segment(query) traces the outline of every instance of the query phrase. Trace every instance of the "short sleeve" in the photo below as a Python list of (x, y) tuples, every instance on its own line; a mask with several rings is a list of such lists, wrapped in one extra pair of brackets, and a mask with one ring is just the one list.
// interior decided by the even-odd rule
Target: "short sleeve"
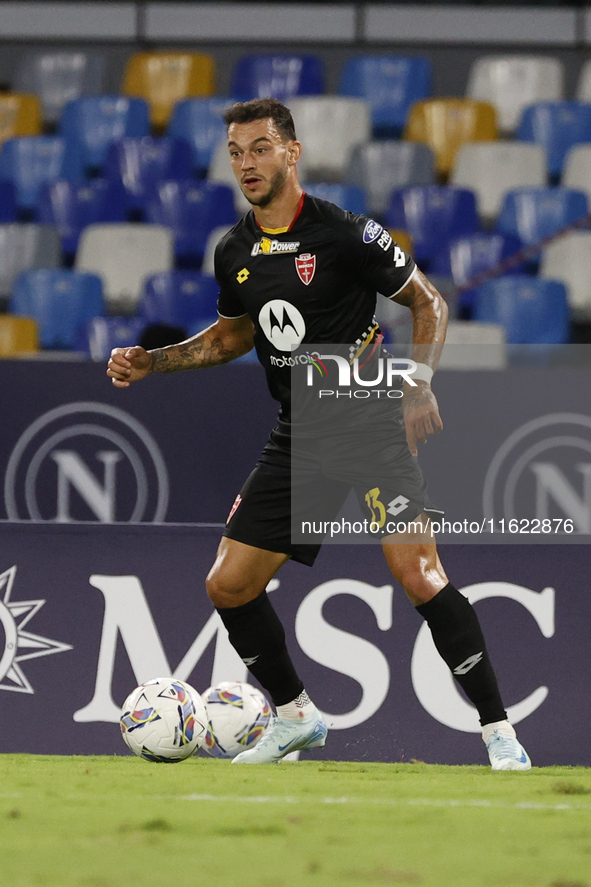
[(386, 229), (376, 221), (360, 216), (350, 216), (347, 223), (349, 230), (347, 245), (350, 257), (354, 263), (355, 272), (367, 283), (378, 292), (388, 297), (393, 297), (405, 287), (415, 273), (416, 265), (412, 257), (397, 244)]
[(239, 297), (233, 292), (229, 282), (223, 257), (225, 237), (216, 246), (214, 257), (214, 271), (216, 279), (220, 287), (220, 291), (217, 306), (218, 314), (222, 317), (228, 319), (241, 317), (247, 314), (243, 304)]

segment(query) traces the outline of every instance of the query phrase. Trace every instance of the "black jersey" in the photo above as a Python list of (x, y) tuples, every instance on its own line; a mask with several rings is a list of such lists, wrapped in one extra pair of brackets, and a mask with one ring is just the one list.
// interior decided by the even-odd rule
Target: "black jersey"
[(282, 405), (282, 414), (286, 419), (290, 414), (290, 355), (292, 347), (308, 343), (362, 344), (378, 330), (374, 315), (377, 292), (391, 297), (404, 288), (414, 273), (415, 263), (377, 222), (342, 210), (328, 202), (304, 195), (299, 211), (288, 230), (265, 232), (257, 224), (252, 211), (242, 218), (218, 244), (215, 255), (215, 274), (220, 287), (218, 311), (223, 318), (236, 318), (248, 314), (255, 327), (254, 341), (258, 357), (265, 370), (271, 395)]

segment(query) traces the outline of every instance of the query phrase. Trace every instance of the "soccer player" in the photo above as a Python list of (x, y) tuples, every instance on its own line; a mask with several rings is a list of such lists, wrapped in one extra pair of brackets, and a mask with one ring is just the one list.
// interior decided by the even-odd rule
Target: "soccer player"
[[(297, 164), (302, 151), (289, 110), (276, 99), (258, 99), (230, 107), (225, 114), (230, 162), (243, 193), (253, 207), (218, 244), (215, 257), (216, 276), (220, 287), (217, 323), (182, 343), (149, 352), (138, 346), (114, 349), (106, 369), (114, 385), (122, 389), (152, 373), (164, 373), (215, 366), (235, 359), (256, 347), (272, 395), (281, 405), (278, 422), (256, 466), (233, 504), (215, 561), (206, 581), (208, 594), (227, 629), (233, 647), (275, 703), (277, 718), (257, 746), (236, 756), (234, 763), (277, 763), (288, 752), (324, 746), (328, 730), (322, 716), (309, 697), (289, 655), (282, 626), (264, 589), (288, 558), (312, 566), (319, 549), (318, 542), (297, 544), (291, 536), (290, 363), (291, 346), (318, 342), (352, 344), (360, 355), (378, 347), (381, 335), (374, 317), (377, 291), (410, 308), (413, 320), (414, 387), (405, 382), (403, 404), (393, 428), (393, 438), (382, 459), (387, 494), (404, 496), (406, 521), (418, 518), (427, 526), (431, 509), (424, 480), (416, 461), (417, 444), (443, 428), (438, 406), (430, 384), (445, 336), (448, 310), (443, 299), (409, 257), (377, 223), (305, 194), (298, 181)], [(493, 769), (529, 770), (531, 763), (507, 719), (479, 622), (470, 602), (448, 581), (432, 537), (416, 537), (409, 532), (380, 539), (387, 565), (430, 628), (436, 648), (479, 713), (483, 737)], [(355, 489), (373, 515), (384, 509), (382, 489)], [(336, 511), (353, 483), (345, 476), (330, 478), (329, 488), (340, 491)], [(318, 487), (324, 490), (321, 467), (317, 464)]]

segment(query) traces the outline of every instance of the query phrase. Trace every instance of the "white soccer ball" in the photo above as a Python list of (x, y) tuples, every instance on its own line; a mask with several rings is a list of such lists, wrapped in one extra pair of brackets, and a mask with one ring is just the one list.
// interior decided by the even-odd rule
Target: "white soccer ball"
[(133, 753), (151, 762), (174, 763), (184, 760), (195, 753), (204, 741), (207, 729), (207, 715), (204, 703), (199, 694), (187, 683), (170, 677), (153, 679), (137, 687), (127, 698), (122, 708), (120, 723), (123, 740)]
[(255, 746), (261, 738), (267, 728), (272, 716), (270, 704), (260, 690), (244, 682), (222, 682), (204, 691), (203, 695), (209, 723), (203, 749), (214, 757), (232, 758), (242, 751)]

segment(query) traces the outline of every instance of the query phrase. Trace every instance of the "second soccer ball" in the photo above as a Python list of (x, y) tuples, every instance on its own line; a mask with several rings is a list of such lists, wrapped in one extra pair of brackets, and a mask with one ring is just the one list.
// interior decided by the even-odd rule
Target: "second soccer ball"
[(202, 695), (205, 705), (209, 722), (203, 749), (214, 757), (233, 758), (240, 752), (252, 747), (258, 743), (270, 722), (272, 715), (270, 704), (260, 690), (244, 682), (223, 682), (209, 688)]

